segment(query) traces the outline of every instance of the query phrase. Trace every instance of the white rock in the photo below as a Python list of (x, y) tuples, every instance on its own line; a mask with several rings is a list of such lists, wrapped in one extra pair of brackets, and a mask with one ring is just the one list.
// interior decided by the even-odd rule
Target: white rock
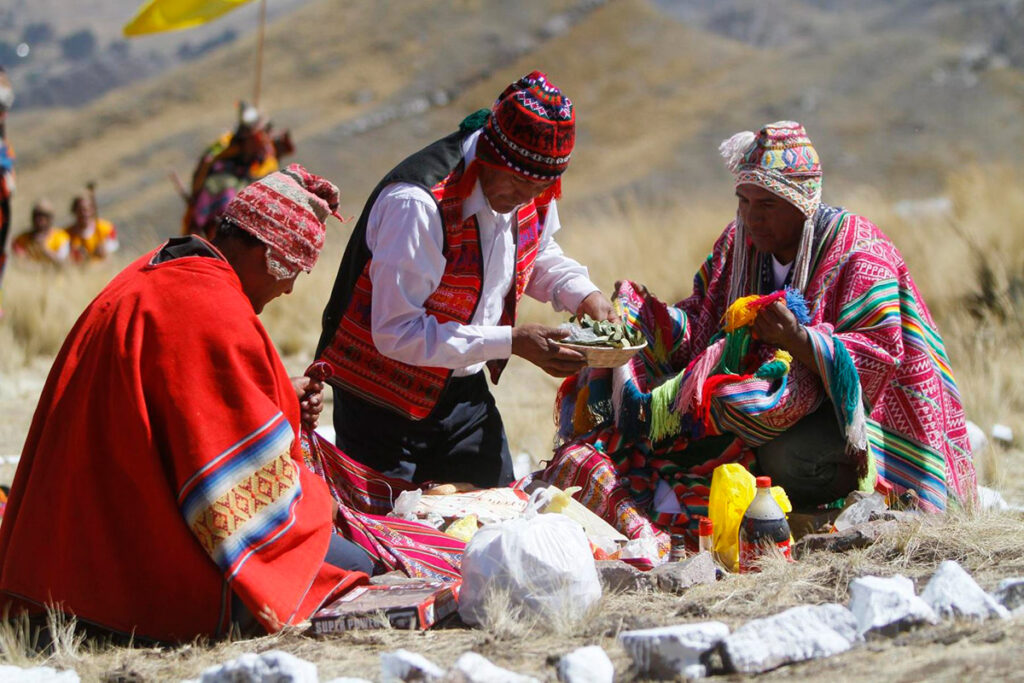
[(16, 666), (6, 665), (0, 665), (0, 681), (7, 683), (79, 683), (80, 679), (78, 674), (73, 670), (58, 671), (50, 667), (36, 667), (24, 669)]
[(210, 667), (204, 670), (201, 677), (201, 683), (318, 683), (318, 675), (316, 665), (277, 649), (260, 654), (246, 653), (221, 665)]
[(849, 650), (860, 638), (855, 617), (847, 608), (837, 604), (825, 604), (814, 606), (798, 606), (771, 617), (750, 621), (725, 638), (722, 644), (723, 662), (732, 670), (744, 673), (759, 673), (790, 663), (832, 656)]
[(978, 485), (978, 501), (979, 505), (982, 510), (1005, 510), (1009, 509), (1009, 505), (1001, 494), (993, 489)]
[(981, 588), (967, 572), (956, 562), (947, 560), (940, 565), (923, 591), (921, 597), (938, 614), (942, 616), (966, 617), (984, 620), (990, 617), (1009, 618), (1009, 611)]
[(913, 583), (909, 578), (898, 575), (886, 578), (873, 576), (861, 577), (853, 580), (850, 585), (851, 600), (849, 606), (857, 621), (859, 633), (863, 635), (870, 631), (881, 630), (888, 632), (897, 631), (923, 623), (937, 623), (939, 619), (929, 605), (916, 595)]
[(452, 683), (540, 683), (539, 679), (516, 673), (498, 666), (476, 652), (465, 652), (455, 663), (445, 676), (444, 681)]
[(988, 438), (982, 428), (976, 424), (968, 420), (966, 423), (966, 428), (972, 457), (976, 457), (988, 446)]
[(601, 647), (597, 645), (579, 648), (563, 656), (558, 663), (557, 670), (558, 679), (564, 683), (612, 683), (614, 678), (614, 666), (607, 654)]
[(674, 678), (682, 674), (691, 677), (704, 676), (704, 668), (701, 658), (729, 634), (729, 627), (721, 622), (713, 621), (694, 624), (685, 624), (623, 632), (619, 634), (619, 641), (633, 661), (637, 675), (665, 678)]
[(325, 683), (373, 683), (367, 679), (360, 678), (344, 677), (337, 678), (331, 679)]
[(1003, 445), (1007, 446), (1012, 445), (1014, 437), (1012, 429), (1009, 426), (1001, 424), (994, 424), (991, 429), (991, 435), (993, 439)]
[(872, 492), (871, 494), (857, 501), (842, 511), (833, 524), (837, 532), (843, 532), (855, 526), (869, 522), (873, 513), (881, 513), (888, 509), (884, 499), (878, 492)]
[(380, 662), (382, 683), (392, 683), (402, 681), (431, 681), (438, 680), (445, 674), (442, 669), (422, 655), (402, 649), (381, 654)]

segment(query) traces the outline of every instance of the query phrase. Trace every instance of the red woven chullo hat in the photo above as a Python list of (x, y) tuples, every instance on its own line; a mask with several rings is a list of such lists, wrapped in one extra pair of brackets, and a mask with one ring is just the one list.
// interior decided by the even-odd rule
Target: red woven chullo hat
[(557, 180), (568, 166), (575, 140), (575, 113), (571, 100), (540, 71), (533, 71), (505, 89), (493, 106), (477, 147), (477, 154), (481, 161), (495, 167), (507, 169), (534, 180)]
[(341, 219), (336, 212), (339, 202), (339, 190), (334, 184), (324, 178), (311, 173), (298, 164), (291, 164), (287, 169), (273, 173), (248, 186), (232, 199), (225, 211), (224, 217), (255, 236), (267, 245), (274, 260), (308, 272), (313, 268), (324, 243), (326, 218), (331, 215)]

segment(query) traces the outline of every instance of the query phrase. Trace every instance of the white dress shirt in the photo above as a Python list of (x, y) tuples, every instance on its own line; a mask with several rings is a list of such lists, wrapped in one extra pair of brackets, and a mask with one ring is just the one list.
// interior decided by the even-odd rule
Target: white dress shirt
[[(439, 285), (447, 263), (443, 254), (444, 234), (440, 214), (433, 196), (423, 188), (405, 182), (388, 185), (377, 198), (367, 219), (366, 242), (372, 254), (369, 276), (373, 285), (371, 324), (373, 341), (384, 356), (412, 365), (452, 368), (456, 376), (467, 376), (480, 371), (487, 360), (510, 358), (512, 327), (498, 325), (506, 296), (514, 280), (516, 211), (499, 215), (490, 208), (478, 181), (463, 205), (463, 220), (475, 214), (479, 227), (484, 272), (480, 302), (469, 324), (443, 323), (425, 311), (424, 303)], [(560, 228), (555, 202), (551, 201), (542, 231), (533, 272), (524, 293), (543, 302), (552, 302), (554, 310), (575, 312), (584, 298), (598, 289), (590, 280), (587, 269), (564, 254), (552, 237)], [(463, 141), (463, 153), (467, 167), (474, 157), (479, 131)]]

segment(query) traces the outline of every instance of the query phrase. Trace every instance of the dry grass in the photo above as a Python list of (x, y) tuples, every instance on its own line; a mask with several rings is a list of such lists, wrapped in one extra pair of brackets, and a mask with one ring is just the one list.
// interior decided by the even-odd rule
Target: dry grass
[[(618, 644), (616, 636), (624, 630), (717, 619), (734, 628), (752, 618), (766, 616), (800, 604), (848, 601), (849, 580), (865, 574), (885, 575), (902, 574), (914, 580), (919, 592), (941, 560), (956, 559), (989, 591), (1003, 578), (1024, 575), (1024, 559), (1019, 549), (1019, 539), (1024, 532), (1024, 518), (1018, 513), (960, 513), (900, 525), (873, 547), (844, 554), (813, 553), (794, 563), (768, 562), (761, 574), (734, 576), (710, 586), (696, 586), (680, 597), (654, 592), (606, 593), (592, 612), (545, 620), (516, 614), (506, 596), (493, 596), (488, 623), (477, 629), (455, 628), (416, 633), (387, 628), (346, 633), (323, 639), (308, 638), (299, 628), (260, 638), (210, 643), (199, 641), (173, 648), (115, 647), (77, 639), (66, 620), (57, 626), (61, 645), (49, 653), (36, 655), (31, 649), (32, 635), (20, 621), (0, 626), (0, 661), (26, 666), (74, 667), (85, 680), (175, 680), (198, 677), (203, 669), (246, 653), (281, 649), (317, 664), (322, 681), (341, 675), (377, 678), (380, 653), (403, 647), (424, 655), (443, 667), (450, 666), (464, 651), (477, 651), (501, 666), (553, 681), (555, 664), (559, 656), (584, 645), (600, 645), (608, 652), (619, 673), (618, 680), (633, 681), (627, 655)], [(919, 680), (939, 675), (955, 681), (966, 671), (982, 671), (996, 679), (1015, 675), (1015, 650), (1005, 644), (1024, 636), (1024, 620), (1016, 618), (1006, 623), (949, 622), (891, 639), (874, 640), (850, 653), (822, 662), (789, 667), (769, 675), (799, 680), (819, 680), (823, 669), (840, 674), (843, 680), (876, 680), (881, 665), (889, 680)], [(937, 675), (920, 673), (938, 663), (944, 666)]]

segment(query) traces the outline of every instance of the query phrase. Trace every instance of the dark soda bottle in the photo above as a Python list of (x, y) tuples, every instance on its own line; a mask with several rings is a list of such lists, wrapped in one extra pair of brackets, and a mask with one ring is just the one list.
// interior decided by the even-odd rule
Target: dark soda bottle
[(791, 532), (784, 513), (771, 495), (771, 477), (756, 477), (757, 491), (753, 500), (748, 507), (741, 521), (739, 532), (739, 573), (758, 571), (757, 562), (763, 556), (776, 553), (791, 559)]

